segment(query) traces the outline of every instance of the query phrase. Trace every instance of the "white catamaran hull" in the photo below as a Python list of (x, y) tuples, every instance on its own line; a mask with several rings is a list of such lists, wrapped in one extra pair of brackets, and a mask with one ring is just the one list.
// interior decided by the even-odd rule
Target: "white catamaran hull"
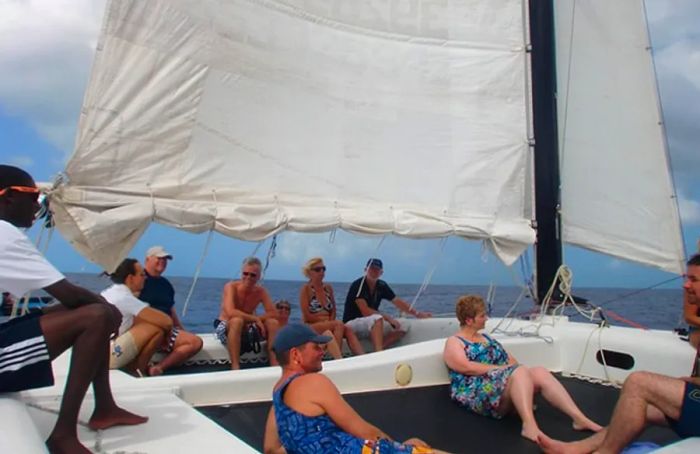
[[(415, 2), (387, 2), (383, 9), (370, 2), (163, 0), (111, 0), (108, 5), (77, 133), (75, 150), (49, 197), (56, 228), (82, 255), (111, 270), (128, 254), (152, 222), (198, 233), (209, 231), (256, 242), (282, 231), (325, 232), (338, 228), (357, 233), (436, 238), (451, 235), (478, 241), (508, 265), (535, 242), (533, 194), (541, 192), (533, 174), (533, 159), (546, 139), (534, 132), (533, 83), (537, 78), (530, 52), (549, 53), (531, 44), (530, 6), (542, 3), (517, 0), (461, 1), (415, 8)], [(571, 244), (678, 273), (683, 271), (684, 252), (677, 206), (668, 166), (643, 1), (558, 1), (554, 13), (560, 128), (551, 127), (561, 143), (561, 238)], [(195, 410), (198, 406), (268, 401), (280, 368), (265, 368), (137, 379), (113, 370), (112, 385), (119, 402), (150, 417), (148, 424), (94, 433), (80, 427), (80, 439), (99, 452), (245, 452), (252, 449)], [(522, 363), (617, 382), (634, 370), (649, 370), (676, 376), (689, 375), (694, 352), (671, 332), (610, 328), (549, 318), (541, 321), (506, 321), (496, 335)], [(454, 319), (413, 320), (401, 345), (389, 351), (325, 363), (325, 371), (345, 393), (446, 384), (449, 378), (441, 357), (445, 337), (457, 331)], [(20, 424), (0, 437), (0, 452), (35, 452), (51, 429), (64, 384), (69, 355), (55, 360), (56, 386), (0, 398), (5, 424)], [(227, 353), (212, 336), (205, 336), (205, 348), (194, 361), (225, 362)], [(87, 419), (92, 407), (87, 397), (81, 417)]]
[[(80, 440), (96, 452), (139, 452), (158, 453), (187, 452), (256, 452), (252, 448), (197, 411), (194, 407), (214, 405), (232, 405), (270, 400), (272, 387), (281, 372), (276, 366), (241, 370), (136, 378), (116, 370), (111, 372), (112, 387), (119, 403), (150, 418), (148, 424), (93, 432), (79, 425)], [(672, 332), (615, 327), (601, 328), (592, 324), (571, 322), (564, 317), (556, 318), (549, 317), (539, 321), (507, 320), (499, 326), (514, 335), (494, 334), (520, 362), (529, 365), (542, 365), (553, 371), (580, 375), (619, 383), (632, 371), (647, 370), (674, 376), (686, 376), (690, 374), (694, 357), (694, 349)], [(442, 357), (444, 338), (457, 330), (456, 322), (451, 319), (430, 319), (426, 320), (402, 320), (411, 327), (401, 346), (383, 352), (324, 363), (324, 371), (344, 394), (446, 384), (450, 381)], [(54, 361), (56, 384), (52, 387), (0, 397), (0, 407), (7, 423), (12, 424), (0, 442), (0, 452), (37, 452), (53, 426), (64, 386), (70, 355), (66, 354)], [(204, 335), (205, 347), (191, 362), (216, 362), (226, 360), (226, 350), (210, 335)], [(601, 349), (630, 356), (634, 362), (629, 369), (602, 364), (596, 359)], [(92, 397), (88, 395), (81, 411), (81, 421), (87, 421), (92, 410)], [(487, 331), (500, 323), (501, 319), (491, 319), (487, 325)]]

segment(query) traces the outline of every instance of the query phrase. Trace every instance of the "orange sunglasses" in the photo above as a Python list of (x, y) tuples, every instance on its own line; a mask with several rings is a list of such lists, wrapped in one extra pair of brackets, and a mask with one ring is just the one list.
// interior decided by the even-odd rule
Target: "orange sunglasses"
[(0, 196), (3, 195), (9, 190), (25, 193), (39, 194), (40, 193), (40, 189), (35, 187), (21, 186), (10, 186), (0, 190)]

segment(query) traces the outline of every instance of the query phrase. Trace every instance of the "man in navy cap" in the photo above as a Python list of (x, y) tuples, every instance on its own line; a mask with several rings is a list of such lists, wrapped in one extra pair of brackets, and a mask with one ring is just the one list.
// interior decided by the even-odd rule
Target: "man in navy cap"
[(279, 331), (273, 343), (273, 349), (282, 368), (282, 376), (273, 389), (273, 405), (268, 415), (265, 431), (264, 452), (269, 453), (296, 452), (335, 452), (340, 445), (347, 452), (364, 452), (363, 448), (377, 448), (376, 452), (415, 454), (433, 452), (425, 443), (417, 439), (411, 439), (402, 445), (391, 440), (388, 435), (359, 416), (345, 400), (331, 380), (320, 372), (322, 368), (323, 345), (333, 338), (318, 334), (305, 324), (290, 323)]
[(351, 284), (346, 297), (343, 320), (360, 338), (370, 338), (375, 350), (380, 351), (392, 345), (401, 339), (406, 333), (397, 320), (387, 314), (379, 313), (379, 305), (383, 299), (390, 301), (401, 311), (418, 318), (427, 318), (433, 316), (429, 313), (418, 311), (410, 306), (407, 302), (397, 296), (388, 284), (380, 278), (383, 273), (383, 262), (377, 258), (370, 258), (366, 264), (364, 276), (356, 280)]

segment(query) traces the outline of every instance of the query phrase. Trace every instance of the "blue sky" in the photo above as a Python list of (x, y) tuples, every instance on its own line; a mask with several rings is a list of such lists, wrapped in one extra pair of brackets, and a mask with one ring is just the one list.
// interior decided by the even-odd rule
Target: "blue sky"
[[(11, 0), (0, 2), (0, 86), (0, 162), (18, 165), (30, 171), (38, 181), (49, 181), (61, 170), (72, 149), (78, 116), (104, 9), (104, 0)], [(325, 257), (329, 269), (328, 278), (333, 281), (348, 281), (359, 275), (368, 256), (377, 255), (385, 259), (385, 278), (393, 282), (422, 282), (426, 274), (435, 268), (432, 283), (511, 284), (520, 278), (519, 266), (510, 271), (493, 257), (484, 257), (479, 245), (456, 238), (449, 239), (442, 249), (440, 240), (410, 240), (388, 237), (379, 246), (381, 238), (352, 236), (339, 231), (335, 236), (286, 233), (279, 237), (276, 255), (266, 275), (270, 279), (301, 279), (300, 265), (306, 258), (317, 255)], [(700, 151), (700, 42), (700, 2), (693, 0), (646, 0), (672, 161), (680, 203), (687, 250), (693, 252), (700, 234)], [(566, 261), (574, 268), (576, 286), (646, 287), (671, 278), (669, 274), (574, 248), (565, 248)], [(203, 252), (207, 236), (187, 234), (155, 225), (143, 237), (131, 255), (140, 259), (151, 244), (162, 244), (176, 256), (168, 272), (175, 275), (192, 275)], [(202, 268), (203, 276), (235, 277), (241, 259), (254, 251), (257, 245), (215, 235)], [(74, 251), (57, 234), (46, 254), (62, 271), (99, 271)], [(259, 255), (265, 257), (270, 241), (260, 246)]]

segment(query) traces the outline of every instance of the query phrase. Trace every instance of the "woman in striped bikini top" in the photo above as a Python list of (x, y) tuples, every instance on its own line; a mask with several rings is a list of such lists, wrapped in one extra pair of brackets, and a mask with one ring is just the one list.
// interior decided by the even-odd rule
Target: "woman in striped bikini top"
[(325, 277), (326, 267), (321, 257), (314, 257), (306, 262), (302, 270), (303, 274), (310, 280), (301, 287), (299, 299), (303, 322), (307, 324), (317, 332), (322, 333), (327, 330), (331, 331), (339, 346), (343, 345), (343, 338), (347, 339), (349, 347), (353, 354), (362, 354), (364, 351), (357, 337), (351, 329), (346, 327), (342, 321), (336, 318), (336, 305), (332, 286), (323, 282)]

